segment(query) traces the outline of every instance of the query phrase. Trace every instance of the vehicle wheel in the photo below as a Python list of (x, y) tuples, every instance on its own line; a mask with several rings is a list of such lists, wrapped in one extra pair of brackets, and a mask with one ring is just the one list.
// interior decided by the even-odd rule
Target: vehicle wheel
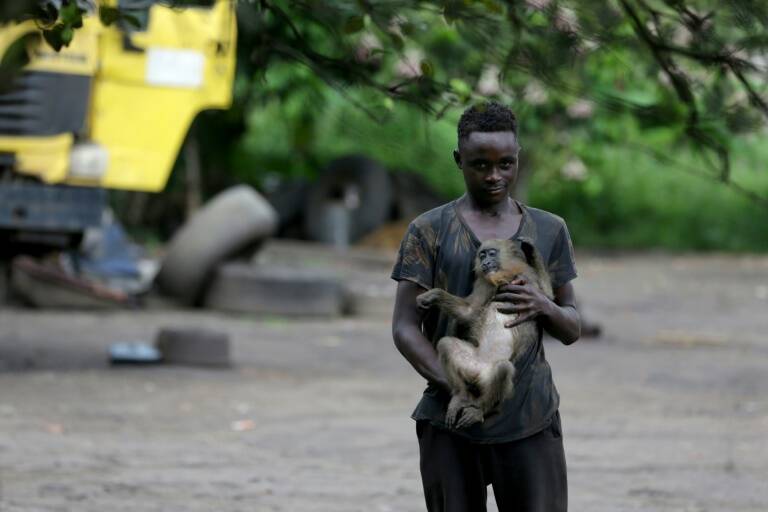
[(305, 214), (305, 231), (308, 239), (332, 243), (353, 242), (382, 224), (388, 219), (392, 204), (392, 188), (388, 172), (376, 162), (368, 158), (356, 155), (340, 158), (331, 162), (321, 175), (309, 192)]
[(218, 264), (256, 246), (273, 233), (277, 225), (277, 216), (273, 208), (265, 199), (249, 186), (241, 185), (229, 189), (217, 195), (180, 228), (170, 242), (155, 281), (160, 292), (176, 299), (187, 306), (198, 304), (213, 273)]

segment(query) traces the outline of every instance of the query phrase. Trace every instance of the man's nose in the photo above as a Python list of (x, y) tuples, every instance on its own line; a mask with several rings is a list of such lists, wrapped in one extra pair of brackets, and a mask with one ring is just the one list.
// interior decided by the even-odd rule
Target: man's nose
[(501, 176), (501, 173), (499, 167), (495, 165), (491, 166), (490, 171), (486, 174), (485, 179), (486, 181), (490, 182), (494, 182), (500, 180)]

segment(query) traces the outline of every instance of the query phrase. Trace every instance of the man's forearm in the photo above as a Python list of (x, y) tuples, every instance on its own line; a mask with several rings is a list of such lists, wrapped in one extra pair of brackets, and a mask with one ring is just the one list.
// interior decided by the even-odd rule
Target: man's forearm
[(560, 306), (552, 301), (550, 310), (541, 318), (542, 326), (546, 332), (566, 345), (572, 344), (580, 337), (581, 325), (581, 320), (580, 315), (574, 305), (568, 305)]
[(396, 347), (400, 352), (419, 374), (427, 380), (445, 390), (450, 391), (450, 387), (445, 374), (439, 361), (436, 351), (433, 346), (418, 328), (411, 326), (404, 326), (393, 331), (393, 336)]

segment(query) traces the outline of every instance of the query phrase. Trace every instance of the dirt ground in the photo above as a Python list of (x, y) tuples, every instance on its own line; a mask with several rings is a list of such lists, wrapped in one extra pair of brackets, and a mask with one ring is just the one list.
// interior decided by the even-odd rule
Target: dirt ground
[[(0, 510), (5, 511), (423, 511), (414, 426), (409, 417), (424, 383), (393, 348), (386, 305), (395, 284), (387, 282), (387, 262), (370, 266), (381, 272), (364, 285), (380, 289), (379, 314), (332, 320), (265, 318), (200, 311), (76, 312), (38, 312), (20, 309), (0, 309)], [(607, 257), (580, 255), (576, 289), (589, 316), (603, 325), (605, 336), (566, 347), (549, 339), (546, 349), (560, 393), (572, 512), (693, 511), (766, 512), (768, 504), (768, 257), (630, 255)], [(110, 367), (105, 360), (109, 344), (120, 341), (150, 341), (162, 326), (209, 327), (230, 333), (235, 367), (222, 370), (179, 367)]]

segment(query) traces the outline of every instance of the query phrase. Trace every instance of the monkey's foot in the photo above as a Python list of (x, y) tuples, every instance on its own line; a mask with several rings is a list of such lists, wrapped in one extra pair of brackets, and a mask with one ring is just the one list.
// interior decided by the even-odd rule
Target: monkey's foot
[(445, 423), (448, 428), (454, 428), (457, 420), (463, 408), (467, 405), (466, 402), (454, 396), (449, 403), (447, 409), (445, 417)]
[(484, 416), (482, 412), (478, 407), (474, 406), (467, 406), (462, 409), (461, 416), (455, 424), (455, 428), (465, 428), (470, 426), (476, 423), (483, 422)]

